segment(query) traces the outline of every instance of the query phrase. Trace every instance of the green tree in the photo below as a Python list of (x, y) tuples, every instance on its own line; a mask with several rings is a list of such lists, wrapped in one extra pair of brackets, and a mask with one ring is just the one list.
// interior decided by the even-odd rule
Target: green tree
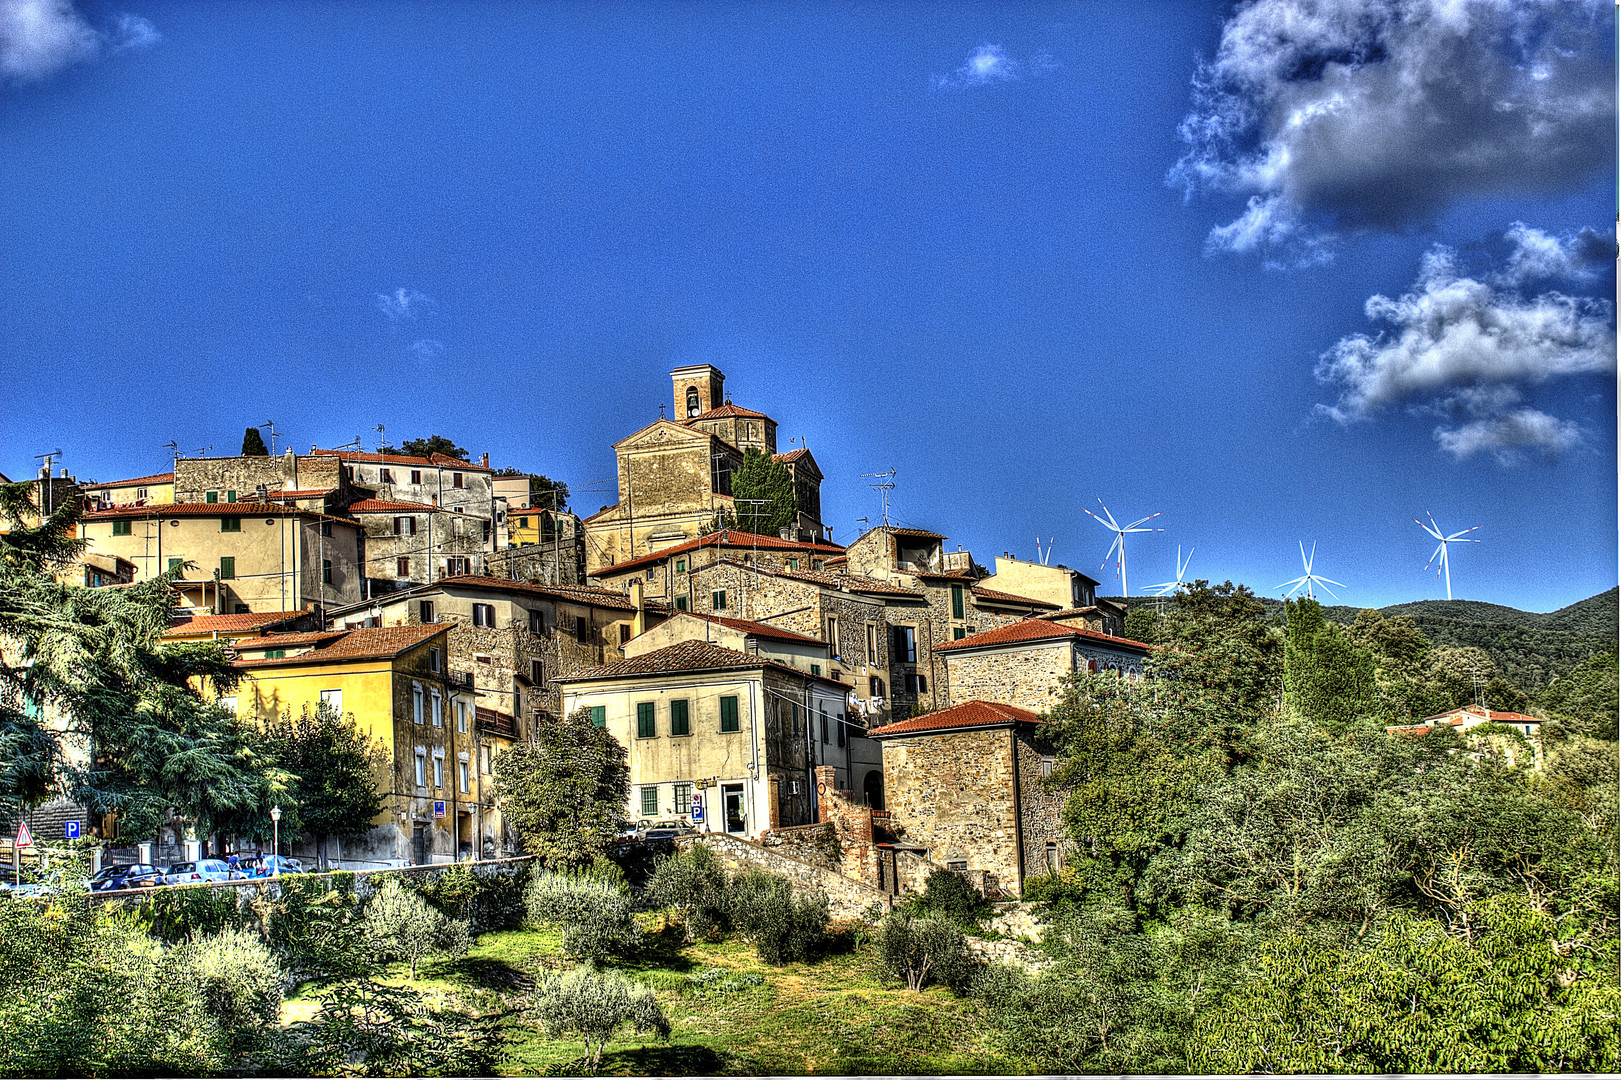
[(321, 1009), (312, 1019), (291, 1024), (275, 1069), (286, 1076), (492, 1076), (502, 1051), (501, 1015), (471, 1015), (433, 1001), (423, 992), (353, 976), (323, 988)]
[(268, 456), (269, 451), (258, 428), (250, 426), (246, 428), (241, 450), (241, 456)]
[(387, 445), (381, 447), (381, 453), (400, 454), (421, 457), (429, 457), (436, 453), (468, 461), (469, 452), (443, 436), (434, 434), (427, 437), (403, 441), (399, 446)]
[(726, 918), (725, 906), (726, 874), (718, 860), (706, 845), (698, 843), (690, 846), (686, 851), (663, 858), (656, 865), (647, 886), (648, 898), (656, 907), (678, 911), (685, 938), (689, 943), (710, 937), (724, 927)]
[(737, 875), (728, 884), (726, 898), (728, 922), (753, 942), (758, 956), (768, 964), (807, 959), (824, 938), (829, 916), (828, 900), (824, 894), (796, 895), (790, 881), (784, 876), (753, 868)]
[(755, 448), (745, 450), (742, 464), (733, 475), (732, 488), (734, 500), (764, 500), (764, 505), (739, 502), (734, 513), (737, 527), (749, 532), (774, 536), (781, 528), (791, 525), (797, 520), (798, 509), (792, 474), (787, 466)]
[(585, 1065), (593, 1072), (599, 1067), (605, 1046), (622, 1028), (628, 1026), (638, 1033), (656, 1033), (667, 1041), (672, 1029), (652, 990), (644, 987), (634, 988), (619, 975), (582, 968), (560, 977), (554, 975), (547, 978), (538, 991), (536, 1011), (548, 1034), (555, 1038), (573, 1034), (585, 1042)]
[(542, 858), (549, 866), (586, 867), (605, 854), (623, 824), (629, 797), (629, 771), (626, 750), (606, 729), (594, 726), (589, 709), (580, 709), (568, 717), (538, 721), (532, 741), (515, 746), (497, 757), (493, 770), (493, 788), (506, 820), (514, 826), (525, 851)]
[(297, 718), (289, 710), (269, 725), (267, 735), (271, 758), (292, 778), (287, 790), (288, 808), (297, 813), (291, 831), (315, 837), (321, 869), (327, 869), (327, 840), (333, 836), (355, 835), (367, 831), (385, 804), (384, 797), (377, 784), (378, 775), (385, 775), (391, 761), (383, 745), (360, 730), (352, 714), (340, 715), (324, 702), (312, 709), (307, 703)]
[(1559, 724), (1562, 729), (1571, 733), (1614, 742), (1621, 736), (1618, 726), (1618, 652), (1612, 649), (1594, 655), (1573, 670), (1558, 678), (1537, 694), (1533, 705)]
[(466, 953), (470, 945), (468, 930), (464, 922), (450, 919), (432, 907), (416, 892), (405, 888), (395, 879), (388, 879), (365, 906), (365, 921), (371, 941), (380, 955), (409, 962), (409, 979), (415, 980), (419, 961), (430, 956), (459, 956)]
[(643, 937), (633, 918), (633, 908), (628, 890), (621, 884), (584, 872), (556, 873), (543, 871), (535, 874), (525, 892), (526, 913), (532, 922), (562, 926), (564, 952), (570, 956), (597, 962), (631, 955)]
[(496, 471), (496, 476), (518, 476), (529, 475), (530, 506), (560, 510), (567, 510), (570, 493), (567, 484), (536, 473), (527, 474), (513, 466), (506, 466)]
[(932, 981), (956, 990), (964, 989), (972, 976), (973, 958), (960, 925), (949, 919), (929, 916), (917, 917), (903, 910), (896, 910), (887, 914), (877, 930), (875, 944), (880, 969), (885, 975), (905, 982), (909, 991), (918, 992)]
[(1374, 666), (1372, 657), (1356, 645), (1342, 629), (1323, 619), (1320, 605), (1312, 598), (1286, 601), (1287, 630), (1284, 651), (1284, 706), (1295, 716), (1336, 731), (1376, 712)]

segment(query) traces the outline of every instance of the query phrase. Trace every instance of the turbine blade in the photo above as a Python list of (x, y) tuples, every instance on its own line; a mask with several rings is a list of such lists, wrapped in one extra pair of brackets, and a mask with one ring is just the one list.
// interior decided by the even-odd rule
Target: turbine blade
[(1147, 521), (1162, 515), (1163, 511), (1149, 515), (1130, 524), (1127, 529), (1133, 529)]

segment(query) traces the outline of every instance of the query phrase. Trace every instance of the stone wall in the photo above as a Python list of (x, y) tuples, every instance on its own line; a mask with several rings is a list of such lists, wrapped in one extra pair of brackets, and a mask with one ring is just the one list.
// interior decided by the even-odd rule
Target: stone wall
[(767, 831), (760, 841), (762, 847), (783, 853), (810, 864), (832, 870), (839, 870), (841, 847), (838, 835), (830, 821), (815, 824), (780, 828)]
[(293, 455), (289, 452), (279, 456), (249, 456), (214, 458), (179, 458), (174, 462), (175, 499), (177, 503), (206, 501), (207, 491), (217, 492), (217, 502), (227, 502), (227, 491), (235, 490), (238, 501), (254, 501), (257, 484), (264, 484), (270, 493), (295, 487), (296, 464)]
[(832, 766), (819, 766), (816, 770), (818, 820), (831, 827), (837, 839), (840, 856), (838, 869), (844, 875), (878, 889), (880, 882), (879, 867), (874, 831), (873, 808), (857, 802), (855, 793), (837, 790), (834, 780), (836, 771)]
[(685, 848), (694, 843), (704, 843), (728, 871), (735, 873), (754, 867), (787, 877), (798, 892), (823, 892), (828, 898), (830, 911), (834, 919), (852, 920), (861, 918), (875, 905), (887, 911), (892, 902), (890, 897), (877, 889), (828, 869), (726, 833), (705, 833), (677, 840), (678, 846)]
[(1028, 647), (962, 654), (944, 653), (949, 674), (950, 704), (954, 705), (975, 699), (1010, 705), (1040, 713), (1056, 702), (1059, 680), (1073, 670), (1072, 649), (1068, 638), (1032, 644)]
[(926, 849), (929, 862), (944, 865), (965, 861), (967, 870), (988, 872), (987, 893), (1018, 891), (1021, 883), (1013, 734), (1006, 728), (891, 738), (883, 740), (886, 803), (907, 842)]
[(1016, 736), (1016, 746), (1020, 803), (1020, 827), (1024, 850), (1025, 878), (1048, 873), (1047, 844), (1052, 843), (1055, 858), (1062, 867), (1066, 842), (1062, 813), (1067, 800), (1067, 792), (1061, 790), (1050, 793), (1046, 790), (1042, 773), (1042, 760), (1055, 756), (1055, 750), (1033, 733), (1020, 728)]
[[(365, 512), (354, 515), (365, 530), (366, 574), (371, 596), (382, 595), (395, 590), (436, 580), (447, 575), (447, 557), (465, 558), (470, 574), (485, 573), (484, 560), (492, 545), (485, 531), (491, 526), (489, 519), (424, 507), (418, 512)], [(415, 521), (417, 533), (395, 535), (395, 517), (409, 517)], [(399, 558), (408, 559), (408, 573), (402, 576), (399, 572)]]

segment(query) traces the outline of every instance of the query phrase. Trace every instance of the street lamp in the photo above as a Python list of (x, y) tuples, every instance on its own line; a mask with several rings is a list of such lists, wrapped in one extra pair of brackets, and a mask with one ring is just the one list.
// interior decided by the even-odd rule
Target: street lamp
[(272, 807), (270, 814), (273, 824), (273, 849), (272, 876), (279, 877), (279, 821), (283, 815), (278, 805)]

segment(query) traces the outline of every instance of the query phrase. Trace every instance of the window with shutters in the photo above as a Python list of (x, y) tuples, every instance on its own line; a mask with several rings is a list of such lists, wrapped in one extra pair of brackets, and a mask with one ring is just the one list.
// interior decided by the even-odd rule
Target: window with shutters
[(220, 532), (241, 532), (241, 518), (228, 516), (220, 518)]
[(528, 613), (529, 629), (532, 634), (541, 635), (545, 633), (544, 616), (543, 612), (537, 611), (532, 611)]
[(429, 670), (437, 674), (441, 669), (441, 654), (439, 648), (430, 648), (428, 652), (429, 664)]
[(322, 560), (322, 581), (326, 584), (331, 584), (333, 580), (332, 560)]
[(631, 637), (631, 627), (629, 623), (620, 625), (620, 632), (619, 636), (621, 645), (628, 642)]
[(866, 661), (869, 665), (878, 663), (878, 629), (875, 623), (866, 623)]
[(740, 731), (738, 705), (738, 698), (734, 696), (724, 696), (719, 699), (721, 728), (721, 732), (736, 732)]
[(218, 502), (218, 491), (208, 491), (205, 496), (205, 501), (208, 503), (213, 504)]
[(227, 497), (226, 501), (229, 503), (235, 503), (237, 500), (237, 492), (234, 490), (227, 490)]
[(434, 727), (443, 727), (443, 699), (439, 691), (435, 690), (431, 694), (431, 703), (432, 723)]
[(415, 782), (418, 787), (426, 786), (426, 767), (427, 757), (426, 752), (418, 750), (415, 755)]
[(439, 752), (435, 752), (433, 759), (433, 786), (436, 788), (442, 787), (444, 783), (444, 760), (442, 756)]
[(235, 561), (234, 557), (221, 557), (219, 561), (219, 576), (221, 580), (235, 580)]
[(685, 559), (677, 559), (675, 566), (676, 573), (685, 573), (687, 565)]
[(464, 793), (469, 792), (469, 763), (466, 761), (458, 761), (458, 785), (459, 791)]
[(820, 729), (820, 742), (826, 745), (829, 741), (829, 719), (825, 709), (819, 711)]
[(636, 704), (637, 724), (637, 738), (652, 738), (656, 736), (655, 702), (641, 702)]
[(460, 733), (466, 733), (468, 729), (467, 722), (467, 713), (468, 711), (466, 702), (458, 698), (454, 700), (456, 723), (456, 730)]
[(645, 817), (655, 817), (658, 813), (658, 789), (656, 785), (640, 787), (640, 814)]
[(167, 560), (167, 566), (168, 572), (172, 573), (183, 570), (184, 564), (184, 559), (172, 557)]
[(688, 596), (678, 596), (675, 600), (675, 606), (676, 610), (685, 611), (689, 610)]
[(416, 535), (416, 520), (412, 517), (401, 516), (393, 518), (394, 534), (398, 536)]
[(447, 560), (447, 576), (456, 576), (467, 575), (470, 571), (470, 564), (468, 559), (464, 557), (452, 557)]
[(951, 585), (952, 618), (961, 619), (965, 617), (963, 588), (959, 585)]
[(787, 570), (796, 571), (799, 569), (799, 560), (793, 557), (787, 558)]
[(492, 754), (491, 749), (488, 745), (481, 747), (480, 760), (480, 772), (486, 775), (491, 774), (491, 762)]
[(714, 590), (712, 593), (712, 609), (717, 611), (726, 609), (726, 590)]
[[(419, 602), (419, 618), (421, 623), (426, 624), (430, 624), (436, 622), (436, 613), (435, 606), (433, 601), (424, 600)], [(401, 560), (407, 562), (406, 570), (408, 571), (408, 560)]]
[(833, 721), (836, 738), (836, 745), (841, 748), (845, 747), (847, 743), (846, 727), (841, 716), (834, 716)]
[(836, 617), (828, 617), (826, 627), (826, 640), (829, 646), (831, 656), (837, 658), (841, 656), (839, 636), (839, 624)]
[(875, 676), (869, 678), (869, 683), (870, 697), (882, 699), (884, 695), (884, 681), (880, 678)]
[(916, 631), (914, 627), (908, 626), (893, 626), (894, 642), (893, 646), (895, 655), (891, 658), (895, 663), (917, 663), (916, 638)]
[(543, 688), (546, 682), (545, 661), (541, 659), (532, 659), (530, 662), (530, 672), (531, 682), (538, 688)]
[(384, 468), (380, 470), (379, 479), (381, 484), (394, 484), (394, 479), (391, 469)]
[[(396, 564), (396, 574), (398, 578), (409, 578), (411, 571), (411, 561), (409, 557), (397, 557)], [(424, 604), (431, 604), (431, 602), (424, 602)]]
[(811, 674), (814, 676), (821, 676), (821, 665), (813, 663), (809, 665)]
[(420, 485), (422, 482), (422, 474), (420, 470), (412, 470), (410, 473), (410, 483), (414, 485)]
[(423, 698), (423, 691), (420, 684), (413, 684), (412, 696), (413, 708), (413, 722), (418, 725), (422, 724), (424, 719)]
[(112, 521), (112, 536), (130, 536), (132, 533), (132, 522), (125, 520)]
[(960, 626), (953, 627), (953, 640), (962, 640), (966, 635), (965, 629)]
[(670, 701), (670, 723), (672, 736), (686, 736), (690, 734), (689, 701), (684, 699)]
[(492, 604), (474, 603), (472, 607), (473, 615), (473, 626), (478, 627), (493, 627), (495, 623), (495, 610)]
[(606, 728), (606, 723), (605, 706), (589, 706), (590, 717), (594, 726), (601, 728)]
[(460, 489), (464, 487), (463, 474), (458, 472), (452, 474), (452, 487), (456, 489)]

